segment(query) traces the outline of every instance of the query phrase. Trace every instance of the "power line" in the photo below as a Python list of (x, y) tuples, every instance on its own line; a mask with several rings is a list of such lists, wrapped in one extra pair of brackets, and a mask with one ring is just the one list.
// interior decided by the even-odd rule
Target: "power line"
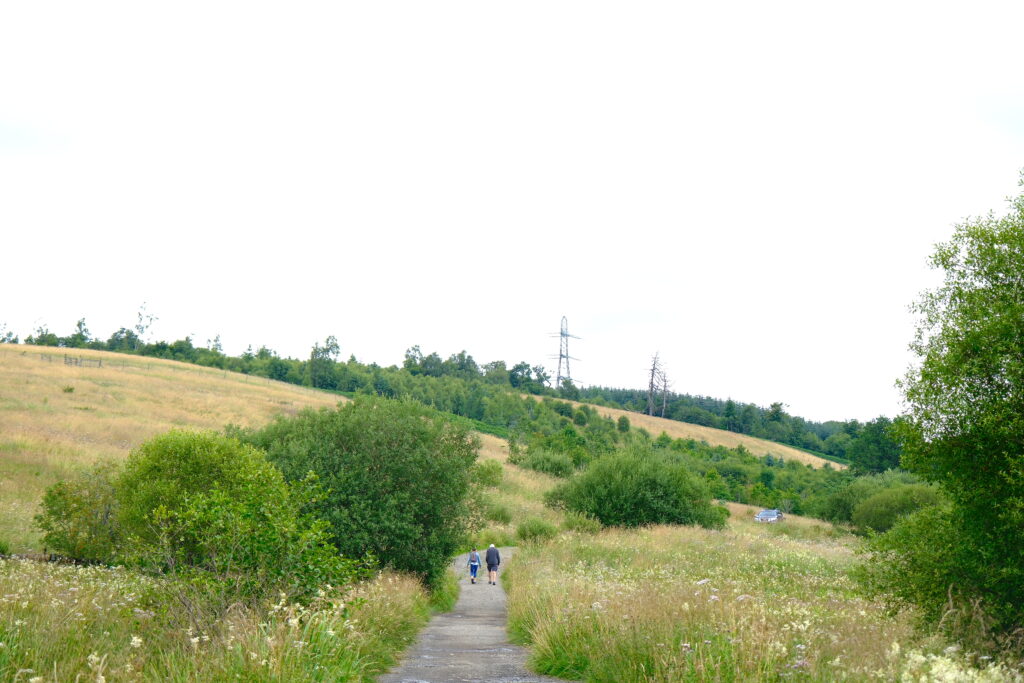
[(579, 361), (580, 359), (570, 356), (568, 346), (568, 339), (582, 339), (579, 337), (568, 333), (567, 317), (563, 316), (561, 320), (561, 326), (560, 333), (550, 335), (560, 337), (560, 350), (558, 356), (558, 367), (556, 381), (556, 388), (562, 387), (563, 379), (572, 382), (570, 367), (570, 360), (575, 360)]

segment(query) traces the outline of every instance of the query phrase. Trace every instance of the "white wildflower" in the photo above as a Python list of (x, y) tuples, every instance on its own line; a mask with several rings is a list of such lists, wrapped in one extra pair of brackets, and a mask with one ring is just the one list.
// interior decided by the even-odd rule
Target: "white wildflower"
[(130, 646), (133, 648), (140, 648), (143, 643), (141, 637), (133, 635), (131, 639)]

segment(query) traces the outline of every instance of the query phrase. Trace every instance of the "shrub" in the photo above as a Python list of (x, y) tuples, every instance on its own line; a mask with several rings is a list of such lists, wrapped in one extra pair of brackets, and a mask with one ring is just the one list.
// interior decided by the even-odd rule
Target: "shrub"
[(258, 449), (212, 432), (202, 433), (173, 431), (146, 442), (130, 455), (116, 484), (120, 528), (130, 544), (126, 552), (142, 566), (185, 574), (198, 584), (212, 583), (232, 597), (257, 598), (272, 592), (285, 592), (289, 597), (307, 598), (326, 582), (339, 587), (356, 579), (359, 573), (353, 561), (342, 559), (328, 541), (327, 524), (302, 513), (301, 509), (315, 502), (315, 487), (309, 479), (292, 487)]
[(878, 532), (888, 531), (898, 519), (920, 508), (937, 504), (943, 499), (935, 487), (923, 484), (912, 484), (883, 490), (858, 503), (852, 514), (852, 522), (862, 533), (870, 530)]
[(503, 479), (504, 470), (500, 462), (493, 460), (486, 460), (475, 464), (472, 471), (474, 480), (479, 486), (487, 488), (493, 488), (499, 486)]
[(971, 551), (948, 506), (930, 506), (922, 509), (896, 522), (890, 530), (869, 540), (867, 561), (855, 574), (870, 594), (882, 596), (893, 609), (914, 605), (919, 606), (930, 620), (938, 622), (948, 607), (951, 592), (961, 590), (962, 583), (954, 579), (965, 567), (977, 564), (977, 560), (969, 558)]
[(619, 432), (624, 433), (629, 432), (630, 428), (630, 422), (627, 416), (623, 415), (618, 418), (616, 425)]
[(118, 464), (102, 463), (71, 478), (57, 483), (47, 489), (42, 499), (42, 511), (35, 518), (36, 524), (43, 532), (43, 542), (46, 548), (66, 557), (85, 562), (110, 563), (115, 561), (119, 550), (121, 535), (117, 521), (117, 505), (115, 483), (120, 472)]
[(512, 512), (506, 505), (488, 502), (484, 504), (484, 515), (485, 519), (502, 524), (509, 524), (512, 520)]
[(243, 439), (266, 450), (270, 459), (280, 467), (288, 481), (301, 480), (312, 470), (330, 493), (312, 508), (332, 525), (333, 541), (346, 555), (359, 557), (371, 552), (383, 565), (418, 574), (430, 585), (440, 578), (465, 537), (470, 518), (468, 500), (471, 489), (471, 470), (479, 444), (464, 425), (450, 422), (439, 413), (416, 403), (372, 397), (359, 397), (335, 410), (304, 411), (293, 417), (281, 417), (262, 430), (240, 433)]
[(920, 479), (912, 474), (897, 470), (891, 470), (884, 473), (858, 477), (854, 479), (848, 484), (828, 496), (824, 506), (824, 517), (830, 521), (839, 522), (852, 522), (853, 511), (859, 503), (884, 490), (909, 484), (920, 483)]
[(491, 544), (503, 547), (510, 546), (514, 546), (516, 542), (515, 534), (509, 529), (490, 527), (482, 530), (474, 534), (470, 537), (470, 545), (477, 548), (486, 548)]
[(609, 526), (634, 526), (663, 523), (680, 524), (696, 524), (710, 528), (723, 528), (729, 512), (725, 508), (712, 505), (706, 485), (683, 466), (648, 446), (621, 451), (594, 461), (589, 468), (553, 490), (547, 496), (547, 503), (590, 516)]
[(10, 554), (10, 547), (9, 543), (3, 540), (0, 540), (0, 557), (2, 557)]
[(576, 469), (573, 459), (569, 455), (540, 448), (530, 448), (526, 454), (519, 455), (512, 464), (554, 476), (564, 478), (570, 476)]
[(558, 530), (555, 525), (543, 519), (536, 517), (529, 517), (517, 526), (516, 535), (521, 542), (540, 542), (549, 540), (558, 535)]

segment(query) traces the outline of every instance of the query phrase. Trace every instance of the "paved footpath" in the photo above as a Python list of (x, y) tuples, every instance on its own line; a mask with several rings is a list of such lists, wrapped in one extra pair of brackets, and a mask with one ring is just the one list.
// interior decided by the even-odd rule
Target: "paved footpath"
[[(493, 586), (488, 584), (486, 566), (482, 567), (476, 584), (469, 583), (465, 554), (457, 558), (454, 565), (460, 584), (460, 595), (452, 612), (436, 615), (423, 630), (415, 644), (396, 668), (379, 679), (380, 683), (441, 683), (470, 681), (485, 683), (555, 683), (562, 680), (528, 672), (525, 665), (528, 655), (527, 649), (510, 643), (506, 630), (507, 613), (505, 593), (499, 582)], [(511, 558), (513, 548), (500, 548), (503, 565)]]

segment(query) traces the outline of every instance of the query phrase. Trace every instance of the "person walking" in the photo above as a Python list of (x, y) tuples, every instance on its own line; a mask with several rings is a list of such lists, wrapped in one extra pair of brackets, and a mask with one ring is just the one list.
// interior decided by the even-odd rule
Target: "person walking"
[(497, 571), (500, 564), (500, 553), (493, 543), (487, 550), (485, 557), (488, 569), (490, 585), (496, 585)]
[(475, 584), (477, 573), (481, 563), (481, 558), (476, 548), (474, 546), (468, 557), (468, 563), (471, 579), (471, 583)]

